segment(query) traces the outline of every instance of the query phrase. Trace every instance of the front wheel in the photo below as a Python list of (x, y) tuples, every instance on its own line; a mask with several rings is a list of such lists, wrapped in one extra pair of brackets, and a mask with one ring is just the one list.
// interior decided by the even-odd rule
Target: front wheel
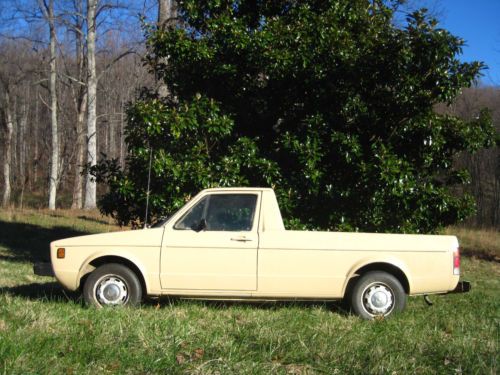
[(397, 278), (388, 273), (380, 271), (372, 271), (361, 276), (354, 286), (350, 297), (351, 307), (356, 314), (365, 319), (372, 319), (379, 316), (383, 317), (387, 317), (393, 314), (404, 310), (406, 303), (406, 294), (401, 284)]
[(141, 284), (136, 274), (127, 267), (121, 264), (113, 263), (100, 266), (91, 273), (85, 282), (83, 290), (83, 294), (85, 301), (88, 305), (97, 307), (118, 306), (133, 306), (140, 303), (142, 296), (142, 291)]

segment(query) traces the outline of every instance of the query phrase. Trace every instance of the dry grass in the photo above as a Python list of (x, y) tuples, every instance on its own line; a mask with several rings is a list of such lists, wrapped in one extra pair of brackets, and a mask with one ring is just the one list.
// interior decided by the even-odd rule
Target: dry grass
[[(89, 220), (119, 229), (112, 218), (102, 215), (97, 209), (91, 210), (87, 210), (81, 209), (77, 210), (73, 209), (59, 209), (55, 210), (43, 209), (36, 209), (27, 208), (23, 209), (6, 209), (0, 210), (0, 218), (5, 219), (15, 220), (37, 216), (41, 218), (43, 217), (50, 221), (50, 218), (65, 218), (64, 223), (66, 224), (71, 223), (72, 220), (77, 223), (82, 220)], [(67, 219), (70, 219), (69, 223)]]
[(444, 233), (457, 236), (459, 240), (462, 254), (482, 258), (489, 260), (500, 261), (500, 231), (493, 229), (474, 229), (459, 227), (450, 227), (445, 229)]

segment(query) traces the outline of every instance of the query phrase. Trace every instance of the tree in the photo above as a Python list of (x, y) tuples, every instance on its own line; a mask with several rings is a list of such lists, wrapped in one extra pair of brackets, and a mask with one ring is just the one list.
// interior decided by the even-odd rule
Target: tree
[[(96, 44), (98, 21), (99, 16), (106, 11), (111, 12), (115, 10), (119, 10), (126, 7), (119, 1), (111, 1), (87, 0), (87, 26), (86, 45), (87, 49), (86, 53), (87, 59), (87, 165), (91, 167), (95, 166), (97, 162), (97, 87), (100, 76), (115, 63), (127, 55), (136, 52), (133, 48), (124, 51), (102, 69), (98, 75), (96, 65)], [(85, 196), (84, 209), (92, 209), (96, 207), (97, 195), (97, 185), (95, 180), (91, 175), (87, 173), (85, 187)], [(122, 13), (122, 19), (126, 17)], [(131, 38), (131, 44), (135, 41)]]
[[(175, 0), (158, 0), (158, 14), (157, 27), (160, 29), (170, 26), (174, 25), (177, 17), (177, 6)], [(157, 90), (159, 98), (163, 98), (170, 95), (168, 88), (164, 81), (160, 80)], [(169, 63), (167, 58), (160, 59), (160, 63), (165, 64)]]
[[(483, 67), (481, 62), (463, 63), (458, 60), (464, 41), (443, 29), (423, 11), (412, 12), (400, 28), (393, 21), (394, 10), (381, 1), (349, 0), (331, 2), (305, 1), (203, 1), (187, 0), (179, 3), (179, 16), (186, 27), (152, 30), (149, 36), (147, 61), (158, 76), (163, 79), (177, 100), (161, 99), (154, 93), (144, 96), (129, 109), (129, 150), (128, 169), (104, 168), (95, 171), (111, 185), (103, 200), (102, 210), (124, 222), (141, 219), (135, 207), (144, 200), (149, 150), (153, 149), (153, 207), (156, 212), (173, 210), (182, 199), (202, 187), (266, 184), (275, 187), (289, 227), (310, 227), (337, 230), (416, 232), (434, 232), (438, 227), (461, 221), (474, 210), (470, 195), (454, 196), (450, 188), (468, 182), (465, 172), (453, 169), (452, 156), (464, 149), (471, 152), (492, 144), (493, 130), (489, 114), (485, 111), (471, 121), (435, 113), (434, 106), (438, 103), (450, 104), (462, 88), (471, 86)], [(229, 131), (212, 143), (206, 141), (209, 156), (200, 162), (203, 140), (221, 129), (219, 122), (209, 123), (214, 113), (232, 123)], [(186, 136), (182, 129), (184, 112), (196, 111), (198, 120), (188, 123), (195, 129), (206, 129)], [(183, 134), (185, 158), (180, 158), (177, 143)], [(231, 152), (231, 147), (243, 141), (249, 147)], [(142, 141), (133, 135), (143, 132)], [(200, 101), (213, 104), (200, 107)]]
[(11, 162), (12, 158), (11, 153), (13, 126), (11, 108), (9, 86), (7, 85), (4, 89), (4, 96), (3, 117), (0, 121), (2, 121), (3, 126), (4, 130), (4, 151), (5, 149), (3, 164), (3, 168), (4, 188), (2, 198), (2, 207), (6, 207), (10, 204), (11, 192), (11, 186), (10, 182), (11, 176)]
[[(275, 164), (260, 157), (255, 142), (244, 136), (233, 142), (231, 134), (234, 128), (234, 121), (220, 111), (219, 104), (213, 100), (196, 95), (192, 100), (166, 104), (148, 96), (144, 97), (128, 110), (128, 119), (127, 140), (130, 154), (127, 158), (128, 170), (126, 174), (119, 168), (117, 160), (104, 160), (93, 169), (93, 174), (97, 176), (98, 181), (108, 183), (111, 191), (100, 200), (100, 207), (103, 211), (112, 213), (121, 225), (143, 218), (148, 190), (148, 168), (149, 158), (153, 155), (153, 160), (150, 203), (152, 216), (157, 218), (182, 206), (192, 194), (204, 188), (213, 187), (219, 184), (226, 186), (240, 186), (252, 183), (262, 186), (268, 186), (277, 178)], [(149, 121), (151, 126), (145, 127), (143, 121)], [(163, 127), (168, 124), (168, 131)]]
[(49, 201), (48, 206), (50, 210), (55, 210), (56, 206), (56, 200), (57, 188), (59, 181), (59, 152), (58, 127), (57, 112), (58, 108), (57, 99), (57, 77), (56, 62), (57, 58), (56, 47), (56, 30), (54, 10), (54, 0), (49, 0), (48, 5), (45, 1), (39, 0), (40, 6), (49, 27), (49, 31), (50, 68), (49, 80), (50, 84), (49, 89), (50, 93), (51, 129), (51, 155), (50, 162), (49, 185)]
[[(97, 0), (89, 0), (87, 3), (87, 68), (88, 72), (87, 77), (87, 93), (88, 97), (87, 110), (87, 161), (90, 166), (95, 166), (97, 161), (97, 135), (96, 124), (97, 120), (96, 105), (97, 97), (96, 93), (97, 87), (97, 78), (95, 60), (96, 15)], [(87, 174), (85, 193), (85, 198), (84, 209), (91, 209), (96, 207), (96, 181), (92, 178), (90, 174)]]
[(76, 75), (72, 78), (70, 72), (66, 72), (66, 77), (71, 77), (69, 80), (72, 90), (73, 106), (75, 110), (76, 117), (75, 126), (76, 138), (75, 151), (76, 155), (75, 160), (76, 167), (75, 169), (71, 209), (81, 209), (83, 206), (83, 176), (79, 169), (84, 165), (85, 147), (85, 133), (84, 128), (85, 112), (87, 108), (87, 97), (85, 59), (84, 21), (83, 0), (73, 2), (74, 10), (71, 15), (70, 19), (67, 23), (69, 28), (75, 35)]

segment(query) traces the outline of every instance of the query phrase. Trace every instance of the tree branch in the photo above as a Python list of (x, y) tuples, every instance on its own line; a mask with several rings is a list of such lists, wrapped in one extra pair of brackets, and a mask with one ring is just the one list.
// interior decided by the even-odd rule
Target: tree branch
[(135, 50), (131, 50), (129, 49), (116, 57), (109, 63), (105, 66), (98, 76), (97, 79), (99, 81), (103, 74), (116, 63), (123, 58), (128, 55), (133, 54), (140, 56)]

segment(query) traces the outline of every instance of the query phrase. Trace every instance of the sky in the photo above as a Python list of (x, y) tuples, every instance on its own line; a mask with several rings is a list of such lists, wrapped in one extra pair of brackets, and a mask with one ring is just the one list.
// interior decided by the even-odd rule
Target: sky
[(463, 48), (463, 55), (459, 58), (463, 61), (470, 61), (477, 60), (482, 61), (490, 68), (483, 72), (484, 76), (481, 78), (482, 84), (500, 86), (500, 0), (439, 0), (434, 4), (441, 27), (450, 31), (451, 33), (464, 39), (467, 45)]
[[(489, 68), (483, 71), (484, 76), (480, 79), (482, 84), (500, 86), (500, 0), (407, 0), (411, 8), (427, 7), (431, 14), (436, 16), (440, 22), (440, 26), (465, 40), (466, 44), (463, 49), (461, 60), (467, 62), (476, 60), (483, 61)], [(10, 3), (14, 0), (0, 0), (0, 9), (5, 5)], [(136, 0), (137, 3), (151, 4), (156, 2), (149, 0)], [(18, 0), (22, 3), (27, 0)]]

